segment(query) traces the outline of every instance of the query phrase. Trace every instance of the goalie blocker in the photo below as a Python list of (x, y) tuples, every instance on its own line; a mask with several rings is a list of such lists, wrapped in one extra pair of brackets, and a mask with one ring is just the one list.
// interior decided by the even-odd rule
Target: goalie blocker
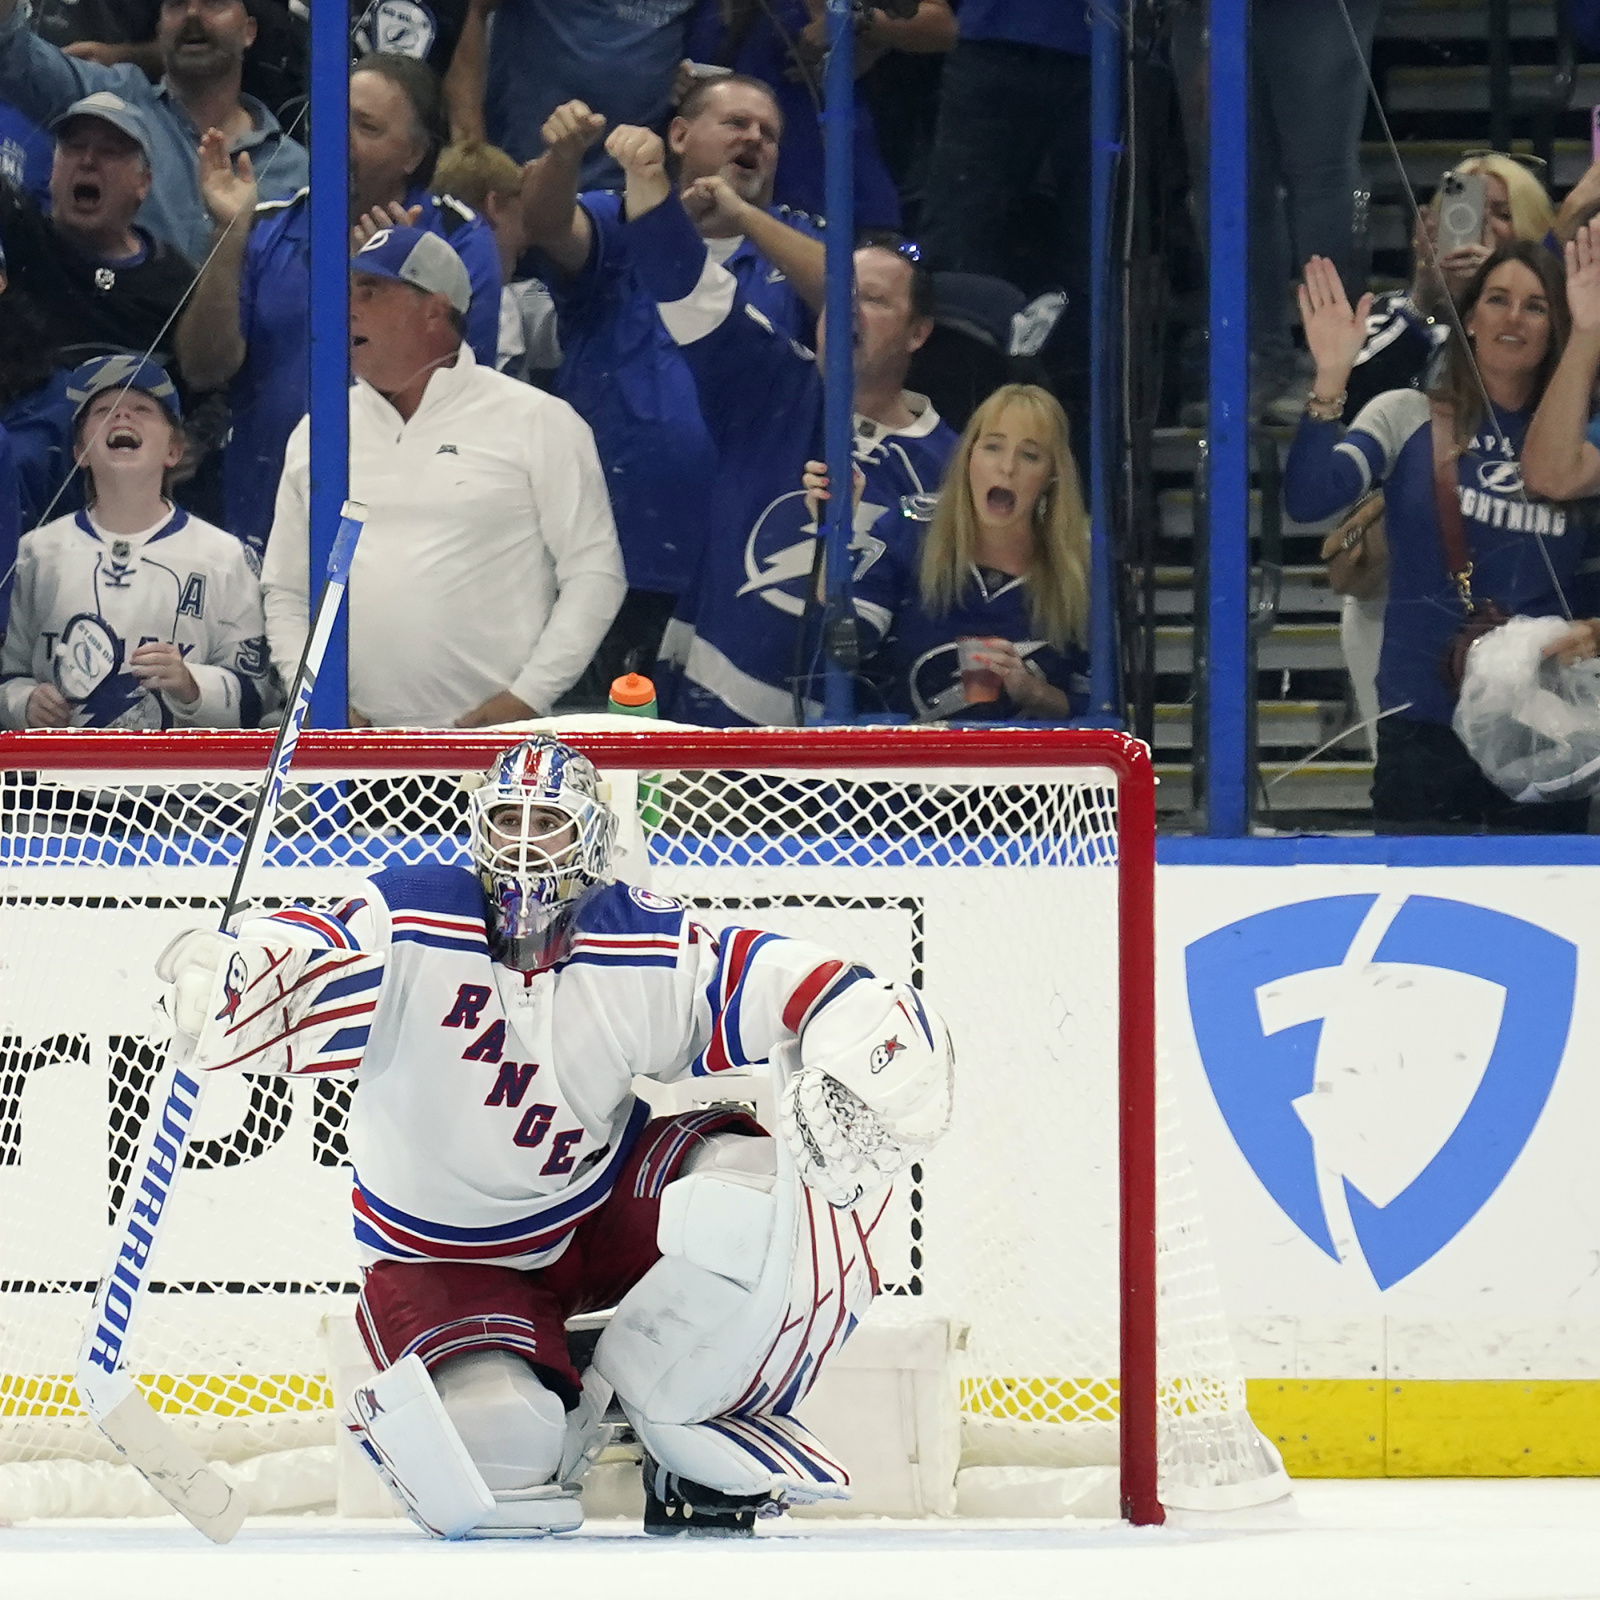
[[(196, 1039), (194, 1067), (298, 1074), (362, 1068), (348, 1130), (356, 1174), (356, 1233), (367, 1267), (357, 1320), (377, 1366), (426, 1370), (377, 1382), (347, 1410), (348, 1424), (429, 1532), (537, 1532), (577, 1525), (577, 1485), (612, 1389), (652, 1461), (647, 1489), (663, 1501), (659, 1532), (695, 1519), (748, 1532), (751, 1508), (848, 1495), (847, 1473), (791, 1415), (877, 1290), (868, 1244), (891, 1178), (926, 1152), (949, 1124), (953, 1065), (947, 1032), (914, 992), (807, 944), (744, 928), (710, 933), (676, 902), (605, 879), (611, 834), (593, 767), (555, 740), (533, 739), (506, 755), (471, 798), (478, 877), (454, 867), (382, 871), (333, 915), (297, 908), (244, 925), (238, 940), (189, 934), (161, 957), (176, 1022)], [(629, 1087), (635, 1074), (663, 1079), (766, 1063), (778, 1080), (779, 1140), (733, 1112), (707, 1111), (652, 1121)], [(565, 1318), (614, 1307), (584, 1386), (567, 1356)], [(405, 1424), (387, 1421), (390, 1383)]]

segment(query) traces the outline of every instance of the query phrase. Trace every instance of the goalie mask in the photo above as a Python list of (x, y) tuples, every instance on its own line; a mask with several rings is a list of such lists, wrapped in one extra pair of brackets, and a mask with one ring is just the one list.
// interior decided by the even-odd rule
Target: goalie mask
[(469, 796), (472, 858), (489, 903), (497, 958), (522, 970), (539, 969), (559, 959), (578, 902), (594, 885), (608, 880), (616, 825), (594, 765), (580, 753), (550, 737), (536, 735), (501, 754)]

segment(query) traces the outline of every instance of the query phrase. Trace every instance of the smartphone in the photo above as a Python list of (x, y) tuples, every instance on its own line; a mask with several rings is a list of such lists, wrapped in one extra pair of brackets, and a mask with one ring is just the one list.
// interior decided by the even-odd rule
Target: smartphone
[(1592, 161), (1600, 162), (1600, 103), (1596, 103), (1591, 112), (1591, 157)]
[(1482, 174), (1464, 174), (1449, 172), (1443, 178), (1435, 248), (1441, 256), (1466, 245), (1474, 245), (1483, 243), (1488, 179)]

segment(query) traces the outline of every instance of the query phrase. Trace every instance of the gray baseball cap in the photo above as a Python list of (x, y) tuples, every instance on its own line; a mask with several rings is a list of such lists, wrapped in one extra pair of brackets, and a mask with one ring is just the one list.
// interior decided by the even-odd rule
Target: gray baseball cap
[(81, 117), (91, 117), (110, 124), (138, 144), (147, 162), (153, 161), (153, 147), (149, 126), (141, 110), (112, 91), (102, 90), (77, 100), (50, 122), (50, 132), (58, 134), (68, 122)]
[(424, 292), (445, 295), (456, 312), (465, 314), (471, 302), (471, 286), (467, 269), (454, 249), (440, 236), (411, 226), (398, 225), (376, 232), (350, 261), (350, 271), (388, 277), (403, 281)]

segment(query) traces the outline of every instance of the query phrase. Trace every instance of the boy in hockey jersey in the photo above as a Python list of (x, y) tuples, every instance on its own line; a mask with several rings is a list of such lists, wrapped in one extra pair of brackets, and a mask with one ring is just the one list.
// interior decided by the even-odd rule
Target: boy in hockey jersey
[[(637, 274), (657, 299), (661, 319), (695, 374), (703, 412), (719, 450), (719, 470), (698, 582), (684, 596), (663, 640), (657, 683), (663, 714), (705, 725), (788, 724), (820, 716), (819, 693), (799, 635), (818, 539), (799, 484), (805, 462), (820, 453), (824, 389), (813, 352), (783, 334), (750, 303), (743, 283), (714, 260), (684, 206), (716, 206), (741, 217), (749, 208), (722, 178), (705, 178), (678, 197), (665, 174), (661, 140), (647, 129), (623, 127), (612, 132), (606, 147), (628, 175), (624, 202)], [(911, 357), (932, 331), (932, 280), (906, 250), (885, 239), (856, 250), (854, 457), (867, 482), (854, 525), (855, 575), (863, 575), (884, 550), (869, 530), (886, 509), (936, 487), (956, 439), (926, 398), (903, 389)]]
[[(953, 1066), (947, 1031), (914, 990), (803, 942), (740, 927), (711, 930), (679, 902), (609, 879), (615, 822), (591, 762), (552, 738), (532, 737), (499, 757), (467, 802), (474, 867), (388, 868), (330, 915), (299, 907), (244, 924), (237, 939), (201, 930), (180, 935), (158, 962), (179, 1032), (194, 1040), (192, 1067), (295, 1074), (361, 1071), (350, 1120), (356, 1238), (366, 1268), (357, 1321), (380, 1374), (350, 1397), (346, 1425), (422, 1526), (439, 1536), (552, 1532), (580, 1525), (579, 1479), (605, 1437), (601, 1421), (614, 1395), (645, 1450), (646, 1531), (750, 1533), (756, 1515), (792, 1501), (846, 1496), (848, 1476), (791, 1413), (866, 1309), (877, 1287), (868, 1244), (893, 1176), (929, 1149), (949, 1125)], [(630, 1087), (635, 1074), (665, 1081), (766, 1063), (776, 1077), (781, 1138), (721, 1107), (654, 1120)], [(604, 1306), (616, 1308), (582, 1377), (567, 1350), (565, 1318)]]
[(8, 728), (84, 726), (147, 729), (174, 727), (255, 727), (268, 691), (265, 634), (259, 584), (242, 545), (230, 535), (174, 507), (164, 489), (185, 448), (177, 394), (164, 369), (135, 355), (93, 359), (74, 371), (67, 391), (78, 407), (74, 424), (76, 459), (88, 478), (88, 509), (55, 519), (21, 539), (0, 667), (0, 724)]

